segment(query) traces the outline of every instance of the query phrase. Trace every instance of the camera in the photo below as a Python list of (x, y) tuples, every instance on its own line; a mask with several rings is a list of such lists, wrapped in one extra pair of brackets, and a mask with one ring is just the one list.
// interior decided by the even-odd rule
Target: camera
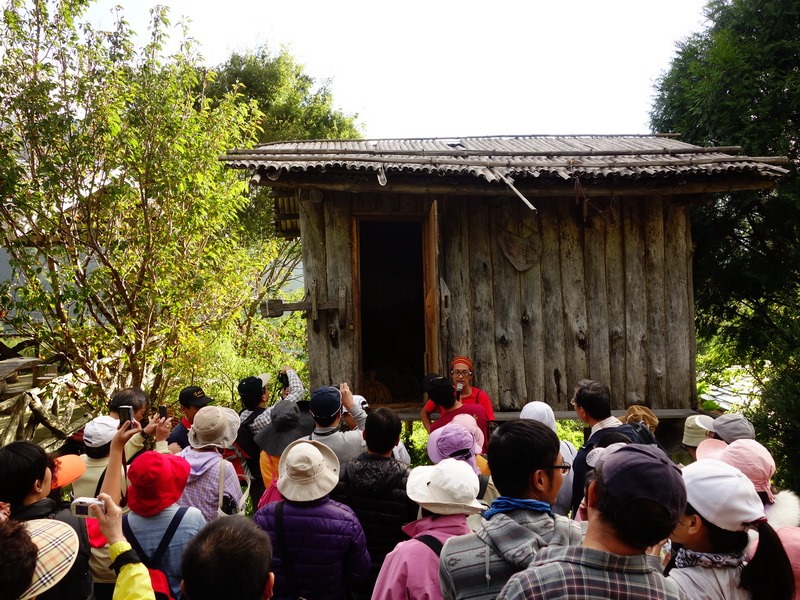
[(119, 426), (121, 427), (125, 421), (133, 421), (133, 411), (131, 405), (122, 405), (118, 409), (120, 420)]
[(278, 378), (279, 381), (281, 385), (284, 389), (289, 387), (289, 379), (287, 374), (285, 373), (279, 373)]
[(92, 497), (79, 497), (72, 501), (70, 508), (71, 513), (77, 517), (84, 518), (89, 518), (91, 515), (88, 508), (93, 505), (97, 505), (105, 512), (105, 505), (103, 501)]
[(160, 418), (167, 418), (167, 407), (164, 405), (159, 405), (158, 408), (158, 413)]

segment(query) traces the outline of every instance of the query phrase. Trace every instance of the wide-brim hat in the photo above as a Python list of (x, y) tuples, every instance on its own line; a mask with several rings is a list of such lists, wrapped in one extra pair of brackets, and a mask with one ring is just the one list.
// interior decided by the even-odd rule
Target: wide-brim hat
[(475, 468), (475, 456), (481, 452), (481, 445), (477, 443), (473, 434), (468, 428), (460, 424), (451, 422), (431, 432), (427, 444), (427, 453), (433, 463), (438, 463), (447, 458), (455, 458), (469, 462)]
[(454, 416), (450, 422), (451, 423), (460, 425), (468, 429), (474, 435), (476, 446), (480, 449), (475, 453), (479, 455), (484, 445), (485, 439), (484, 434), (477, 422), (473, 414), (462, 413)]
[(434, 466), (419, 466), (412, 469), (407, 480), (406, 490), (408, 497), (422, 507), (436, 514), (448, 515), (455, 514), (476, 514), (485, 508), (476, 498), (479, 492), (479, 480), (477, 475), (470, 465), (465, 462), (450, 458), (446, 458)]
[(277, 483), (278, 490), (287, 500), (301, 502), (317, 500), (325, 496), (333, 490), (339, 481), (339, 462), (335, 453), (325, 445), (316, 441), (301, 439), (289, 444), (281, 455), (278, 467), (279, 475)]
[(24, 523), (31, 538), (38, 551), (32, 582), (20, 597), (20, 600), (28, 600), (36, 597), (53, 587), (69, 572), (77, 557), (79, 546), (79, 539), (75, 530), (67, 524), (53, 519), (33, 519)]
[(51, 488), (56, 489), (63, 487), (72, 483), (82, 476), (86, 470), (86, 463), (82, 460), (80, 456), (73, 454), (68, 454), (54, 458), (55, 468), (55, 476), (52, 481)]
[(280, 456), (288, 445), (299, 438), (306, 437), (314, 430), (315, 424), (312, 417), (306, 413), (301, 413), (297, 403), (290, 400), (283, 400), (272, 406), (271, 421), (254, 439), (257, 445), (266, 453), (273, 456)]
[(129, 508), (137, 515), (145, 517), (154, 516), (176, 502), (182, 495), (190, 474), (190, 465), (183, 457), (171, 454), (163, 454), (153, 451), (145, 451), (133, 460), (128, 470), (128, 478), (130, 482), (127, 499)]
[(219, 406), (205, 406), (196, 413), (192, 426), (188, 434), (189, 443), (194, 448), (215, 447), (224, 449), (232, 446), (237, 437), (240, 421), (239, 415), (233, 410), (227, 407)]

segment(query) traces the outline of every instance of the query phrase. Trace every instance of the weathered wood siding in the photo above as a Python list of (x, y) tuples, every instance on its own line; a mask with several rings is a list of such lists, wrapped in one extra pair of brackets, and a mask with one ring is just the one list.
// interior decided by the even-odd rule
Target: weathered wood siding
[[(476, 384), (490, 392), (498, 409), (516, 410), (530, 400), (544, 400), (556, 409), (568, 410), (573, 388), (580, 378), (596, 379), (610, 385), (616, 408), (643, 402), (655, 408), (689, 408), (696, 404), (690, 234), (688, 205), (662, 196), (581, 199), (563, 198), (536, 198), (537, 214), (515, 199), (389, 194), (362, 194), (328, 191), (301, 194), (300, 211), (306, 290), (315, 282), (319, 301), (336, 301), (341, 284), (347, 288), (348, 312), (343, 321), (335, 311), (320, 311), (317, 321), (308, 320), (311, 385), (346, 380), (360, 385), (357, 299), (359, 295), (357, 276), (357, 218), (427, 218), (432, 199), (438, 201), (439, 244), (442, 314), (438, 335), (441, 361), (463, 353), (476, 361)], [(536, 258), (520, 270), (509, 260), (501, 242), (504, 232), (515, 235)]]
[[(444, 323), (442, 356), (466, 354), (476, 359), (476, 384), (489, 390), (498, 409), (517, 409), (530, 400), (544, 400), (557, 409), (568, 410), (572, 389), (580, 378), (598, 379), (611, 387), (616, 409), (635, 403), (646, 403), (655, 408), (690, 408), (696, 401), (694, 365), (694, 332), (691, 287), (691, 246), (687, 206), (659, 196), (581, 200), (537, 198), (538, 214), (517, 203), (449, 197), (440, 200), (442, 276), (451, 293), (449, 317)], [(532, 267), (520, 271), (509, 262), (498, 240), (508, 231), (539, 250)]]

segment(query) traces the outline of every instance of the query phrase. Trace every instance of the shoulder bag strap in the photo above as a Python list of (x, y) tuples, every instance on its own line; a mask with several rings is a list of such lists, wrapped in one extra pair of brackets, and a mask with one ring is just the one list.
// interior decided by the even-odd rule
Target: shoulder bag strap
[(431, 549), (437, 556), (440, 556), (443, 547), (443, 543), (435, 537), (430, 535), (425, 534), (414, 537), (413, 539), (421, 542)]
[(218, 498), (218, 508), (221, 510), (223, 506), (224, 485), (225, 467), (226, 460), (223, 458), (220, 463), (219, 470)]
[(95, 491), (94, 497), (96, 498), (99, 494), (106, 475), (107, 470), (107, 466), (102, 472), (97, 484)]

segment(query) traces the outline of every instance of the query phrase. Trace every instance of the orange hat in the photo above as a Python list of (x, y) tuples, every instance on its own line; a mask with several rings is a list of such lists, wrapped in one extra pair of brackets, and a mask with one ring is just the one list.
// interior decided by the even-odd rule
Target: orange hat
[(52, 489), (60, 488), (72, 483), (84, 474), (86, 470), (86, 465), (82, 459), (73, 453), (54, 458), (55, 468), (55, 475), (51, 485)]
[(474, 366), (472, 360), (465, 356), (456, 356), (451, 362), (450, 369), (452, 370), (456, 364), (461, 363), (466, 364), (470, 372), (474, 371)]

